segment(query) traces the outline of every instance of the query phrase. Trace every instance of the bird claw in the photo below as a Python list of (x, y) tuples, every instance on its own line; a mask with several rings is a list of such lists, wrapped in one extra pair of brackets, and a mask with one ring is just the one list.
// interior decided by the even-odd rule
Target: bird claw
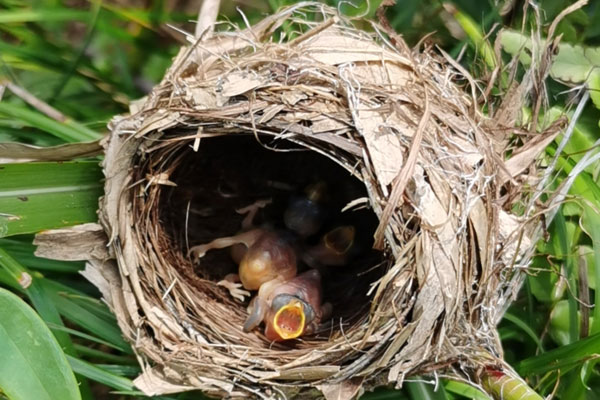
[(252, 227), (254, 218), (260, 209), (265, 207), (270, 204), (273, 200), (269, 199), (256, 200), (253, 204), (252, 204), (242, 208), (236, 210), (237, 213), (242, 215), (246, 214), (246, 215), (242, 222), (242, 230), (250, 230)]
[(239, 300), (241, 302), (245, 302), (245, 297), (248, 297), (252, 294), (246, 290), (242, 289), (242, 284), (237, 282), (232, 282), (228, 280), (222, 280), (216, 283), (218, 284), (216, 285), (224, 287), (229, 290), (230, 295), (234, 298)]
[(188, 256), (192, 258), (194, 263), (198, 262), (200, 258), (204, 257), (204, 256), (209, 249), (210, 248), (206, 245), (198, 245), (191, 248), (190, 248), (188, 252)]
[(272, 203), (272, 199), (270, 198), (268, 199), (263, 199), (255, 201), (254, 203), (244, 207), (234, 210), (239, 214), (247, 214), (252, 212), (257, 213), (255, 212), (259, 209), (263, 208)]

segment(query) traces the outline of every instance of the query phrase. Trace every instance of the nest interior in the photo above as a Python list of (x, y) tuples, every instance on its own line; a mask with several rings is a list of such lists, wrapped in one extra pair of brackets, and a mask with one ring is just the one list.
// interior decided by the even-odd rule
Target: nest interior
[[(164, 79), (142, 103), (132, 105), (132, 114), (113, 119), (103, 167), (107, 180), (99, 215), (116, 262), (94, 263), (110, 283), (101, 288), (145, 368), (135, 384), (150, 395), (198, 388), (214, 395), (270, 397), (312, 393), (316, 387), (330, 397), (350, 398), (362, 388), (384, 383), (400, 385), (407, 375), (440, 373), (477, 382), (476, 370), (502, 354), (494, 327), (520, 280), (515, 270), (526, 265), (531, 247), (529, 209), (522, 218), (514, 214), (515, 205), (528, 203), (529, 192), (523, 189), (535, 163), (530, 151), (515, 165), (503, 160), (511, 145), (509, 122), (482, 117), (473, 98), (453, 81), (467, 78), (430, 51), (412, 52), (396, 37), (398, 46), (391, 46), (384, 36), (359, 31), (326, 5), (301, 2), (245, 30), (221, 32), (182, 49)], [(289, 197), (318, 178), (330, 186), (335, 210), (355, 199), (366, 208), (336, 215), (357, 225), (363, 252), (348, 269), (326, 279), (326, 293), (334, 304), (334, 318), (328, 330), (289, 344), (269, 344), (258, 332), (242, 333), (245, 308), (214, 283), (236, 267), (225, 252), (212, 252), (196, 267), (186, 255), (187, 247), (239, 231), (241, 218), (234, 210), (266, 196), (274, 201), (259, 214), (257, 223), (277, 223)], [(298, 29), (293, 39), (283, 40), (280, 28), (286, 20)]]
[[(227, 249), (211, 251), (201, 259), (199, 265), (191, 264), (187, 254), (190, 246), (221, 237), (234, 235), (240, 231), (244, 216), (236, 211), (261, 200), (271, 201), (255, 216), (254, 226), (267, 226), (271, 229), (284, 230), (283, 217), (285, 210), (292, 200), (303, 197), (306, 188), (316, 184), (324, 185), (322, 227), (318, 233), (307, 238), (307, 244), (315, 246), (321, 234), (339, 226), (352, 226), (356, 228), (356, 236), (352, 245), (352, 258), (342, 266), (321, 267), (324, 301), (333, 305), (333, 313), (330, 320), (322, 325), (320, 332), (308, 341), (295, 341), (278, 347), (287, 348), (309, 347), (316, 340), (328, 340), (336, 331), (353, 329), (350, 325), (358, 323), (367, 315), (370, 303), (367, 293), (371, 284), (384, 274), (388, 266), (383, 257), (383, 253), (372, 250), (373, 236), (379, 220), (368, 205), (367, 194), (359, 179), (353, 176), (345, 169), (319, 154), (283, 141), (272, 142), (272, 138), (241, 134), (204, 139), (197, 152), (185, 146), (169, 179), (178, 186), (155, 186), (161, 193), (158, 204), (152, 205), (159, 212), (151, 214), (150, 223), (158, 227), (159, 236), (167, 240), (159, 242), (165, 246), (160, 248), (169, 264), (177, 266), (182, 274), (198, 291), (213, 294), (212, 300), (230, 306), (225, 313), (208, 317), (233, 322), (229, 332), (238, 335), (239, 343), (249, 343), (266, 348), (277, 346), (265, 340), (256, 340), (256, 332), (245, 334), (241, 329), (247, 303), (232, 300), (228, 293), (215, 287), (214, 283), (238, 269)], [(174, 150), (168, 147), (160, 151), (166, 155)], [(299, 272), (310, 268), (301, 264)], [(341, 212), (349, 204), (349, 210)]]

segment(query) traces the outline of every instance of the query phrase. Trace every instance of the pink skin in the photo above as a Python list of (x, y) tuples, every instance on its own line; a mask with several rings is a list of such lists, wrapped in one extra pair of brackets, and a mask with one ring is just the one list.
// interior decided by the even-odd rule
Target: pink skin
[[(309, 315), (305, 314), (306, 324), (302, 330), (297, 336), (313, 332), (323, 318), (331, 312), (331, 306), (327, 303), (322, 305), (322, 293), (321, 276), (319, 271), (313, 269), (305, 272), (288, 281), (274, 280), (263, 285), (260, 289), (258, 294), (252, 301), (249, 307), (249, 316), (244, 325), (244, 331), (248, 332), (254, 329), (263, 321), (265, 322), (265, 335), (269, 340), (276, 341), (286, 340), (280, 336), (274, 326), (274, 317), (281, 307), (299, 300), (305, 304), (308, 309)], [(289, 300), (278, 308), (273, 306), (273, 301), (280, 295), (289, 295)]]
[[(231, 247), (231, 255), (235, 262), (239, 264), (239, 274), (230, 274), (216, 284), (226, 287), (234, 298), (244, 301), (245, 297), (250, 295), (249, 290), (258, 290), (258, 294), (252, 299), (248, 308), (249, 315), (244, 324), (244, 331), (248, 332), (256, 328), (262, 321), (266, 322), (265, 334), (269, 340), (279, 341), (284, 339), (275, 330), (273, 324), (274, 317), (278, 310), (272, 307), (273, 300), (279, 295), (290, 295), (293, 302), (304, 304), (309, 315), (304, 314), (307, 323), (299, 334), (312, 333), (323, 317), (331, 312), (331, 307), (328, 303), (323, 306), (322, 299), (321, 274), (316, 270), (309, 270), (297, 276), (296, 254), (293, 246), (275, 232), (260, 228), (252, 228), (252, 221), (258, 210), (266, 205), (269, 201), (259, 201), (237, 212), (247, 213), (242, 223), (243, 231), (235, 235), (215, 239), (209, 243), (195, 246), (190, 249), (189, 254), (196, 261), (203, 257), (207, 251)], [(307, 252), (323, 265), (341, 265), (345, 263), (345, 253), (352, 243), (355, 232), (342, 227), (326, 234), (321, 243)]]
[(215, 239), (209, 243), (195, 246), (190, 249), (189, 254), (196, 262), (211, 250), (232, 247), (232, 258), (239, 263), (239, 274), (230, 274), (217, 284), (226, 287), (234, 298), (244, 301), (245, 296), (250, 296), (249, 290), (257, 290), (264, 284), (275, 279), (288, 280), (294, 277), (297, 271), (295, 250), (291, 244), (276, 233), (266, 229), (258, 228), (251, 229), (253, 219), (259, 209), (267, 205), (270, 201), (261, 200), (237, 212), (247, 214), (242, 223), (244, 231), (233, 236), (224, 237)]

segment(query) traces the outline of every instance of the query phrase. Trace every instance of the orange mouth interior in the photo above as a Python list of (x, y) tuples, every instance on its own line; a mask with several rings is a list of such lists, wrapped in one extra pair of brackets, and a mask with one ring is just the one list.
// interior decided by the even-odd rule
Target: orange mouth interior
[(274, 317), (273, 322), (274, 328), (278, 335), (284, 340), (297, 338), (303, 333), (305, 325), (305, 316), (302, 304), (298, 301), (292, 301), (278, 310)]

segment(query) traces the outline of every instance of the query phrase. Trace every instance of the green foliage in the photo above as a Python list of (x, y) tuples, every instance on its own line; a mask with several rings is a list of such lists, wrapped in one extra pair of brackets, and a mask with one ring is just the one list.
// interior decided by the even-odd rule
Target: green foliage
[(560, 370), (564, 373), (580, 365), (590, 357), (597, 354), (600, 344), (600, 333), (587, 338), (579, 340), (574, 343), (557, 348), (536, 356), (521, 361), (517, 366), (518, 371), (522, 374), (543, 373), (549, 371), (556, 371)]
[[(8, 164), (0, 165), (0, 211), (0, 237), (26, 233), (33, 233), (44, 229), (64, 227), (97, 220), (96, 212), (98, 205), (98, 199), (102, 192), (102, 175), (98, 162), (65, 162), (63, 163), (36, 163)], [(56, 207), (48, 207), (49, 203)]]
[(449, 381), (445, 386), (445, 390), (449, 393), (453, 393), (462, 397), (476, 400), (490, 400), (490, 397), (485, 394), (478, 389), (468, 384), (456, 381)]
[(12, 118), (19, 121), (21, 127), (32, 127), (48, 133), (58, 138), (67, 142), (78, 142), (95, 140), (101, 137), (98, 133), (90, 130), (79, 124), (69, 120), (58, 122), (37, 112), (29, 110), (18, 105), (12, 104), (8, 102), (4, 102), (0, 104), (0, 113), (8, 118)]
[[(0, 100), (0, 140), (45, 146), (96, 140), (106, 132), (106, 124), (112, 116), (127, 111), (128, 102), (146, 94), (162, 77), (183, 40), (175, 30), (165, 27), (167, 22), (192, 33), (194, 16), (183, 6), (172, 10), (172, 3), (156, 0), (143, 9), (131, 2), (84, 2), (72, 7), (56, 0), (0, 0), (0, 85), (5, 79), (23, 88), (68, 117), (60, 123), (6, 90)], [(108, 387), (116, 398), (139, 397), (130, 378), (138, 372), (136, 360), (107, 307), (99, 299), (98, 291), (78, 275), (84, 264), (45, 260), (33, 256), (32, 236), (26, 235), (41, 230), (96, 220), (97, 201), (102, 189), (102, 177), (97, 160), (83, 160), (71, 163), (28, 163), (0, 166), (0, 238), (0, 254), (0, 285), (27, 299), (52, 332), (71, 367), (76, 374), (82, 398), (90, 400), (99, 384)], [(575, 180), (568, 199), (546, 231), (548, 239), (540, 243), (524, 288), (499, 327), (507, 361), (544, 397), (557, 388), (557, 399), (596, 399), (600, 389), (599, 369), (596, 362), (600, 347), (600, 295), (600, 213), (599, 162), (586, 167)], [(458, 0), (451, 2), (399, 0), (384, 13), (392, 26), (413, 46), (426, 34), (436, 32), (428, 39), (461, 61), (462, 65), (476, 76), (486, 75), (518, 53), (522, 67), (516, 75), (521, 76), (532, 61), (539, 62), (541, 55), (535, 53), (530, 33), (537, 28), (531, 12), (524, 18), (521, 6), (506, 10), (492, 2)], [(552, 60), (550, 76), (557, 81), (547, 84), (549, 106), (539, 121), (545, 126), (563, 115), (576, 119), (572, 136), (557, 160), (558, 172), (552, 186), (557, 189), (590, 149), (597, 147), (600, 93), (600, 4), (592, 4), (565, 17), (555, 31), (564, 38)], [(382, 388), (365, 395), (364, 399), (487, 398), (481, 392), (463, 383), (441, 380), (436, 391), (426, 383), (412, 382), (401, 391)], [(259, 21), (266, 13), (293, 2), (289, 0), (239, 3), (249, 22)], [(379, 1), (349, 3), (328, 0), (347, 15), (374, 18)], [(539, 14), (550, 21), (571, 4), (572, 0), (549, 0), (539, 3)], [(577, 116), (571, 106), (574, 87), (586, 86), (593, 101)], [(224, 1), (221, 7), (225, 19), (244, 26), (236, 3)], [(510, 80), (506, 70), (501, 70), (493, 96), (501, 94)], [(544, 163), (552, 161), (563, 135), (547, 148)], [(11, 369), (27, 379), (36, 375), (25, 366)], [(4, 347), (9, 341), (0, 338), (0, 370), (4, 365)], [(198, 398), (198, 393), (176, 395), (170, 398)], [(11, 398), (0, 372), (0, 389)], [(282, 29), (289, 35), (296, 34), (290, 23)], [(495, 52), (495, 39), (499, 39), (503, 52)], [(497, 25), (508, 28), (498, 36)], [(582, 303), (583, 294), (588, 294), (589, 304)], [(25, 288), (22, 283), (31, 277), (31, 284)], [(23, 321), (11, 326), (22, 330)], [(7, 325), (0, 314), (0, 328)]]
[[(592, 48), (566, 43), (561, 43), (558, 47), (558, 51), (553, 60), (550, 71), (550, 75), (555, 79), (563, 82), (575, 84), (586, 84), (590, 91), (590, 95), (597, 108), (600, 108), (600, 48)], [(506, 30), (501, 34), (501, 42), (505, 51), (512, 55), (519, 56), (519, 60), (524, 64), (529, 66), (534, 56), (538, 63), (541, 59), (541, 54), (534, 54), (533, 43), (532, 39), (525, 35), (515, 31)]]
[(412, 382), (410, 381), (405, 384), (407, 391), (411, 398), (415, 399), (432, 400), (447, 400), (448, 398), (445, 390), (443, 386), (440, 386), (436, 388), (430, 383), (426, 382), (418, 382), (420, 381)]
[(132, 381), (119, 375), (112, 373), (105, 368), (104, 369), (76, 358), (69, 356), (67, 356), (69, 362), (74, 371), (86, 377), (95, 381), (100, 382), (112, 388), (123, 391), (130, 391), (132, 395), (139, 395), (142, 393), (134, 391), (134, 387)]
[(63, 399), (68, 400), (77, 400), (81, 398), (73, 372), (55, 338), (39, 316), (25, 303), (15, 295), (4, 289), (0, 288), (0, 353), (2, 357), (0, 364), (0, 390), (12, 400), (28, 400), (32, 399), (47, 400)]

